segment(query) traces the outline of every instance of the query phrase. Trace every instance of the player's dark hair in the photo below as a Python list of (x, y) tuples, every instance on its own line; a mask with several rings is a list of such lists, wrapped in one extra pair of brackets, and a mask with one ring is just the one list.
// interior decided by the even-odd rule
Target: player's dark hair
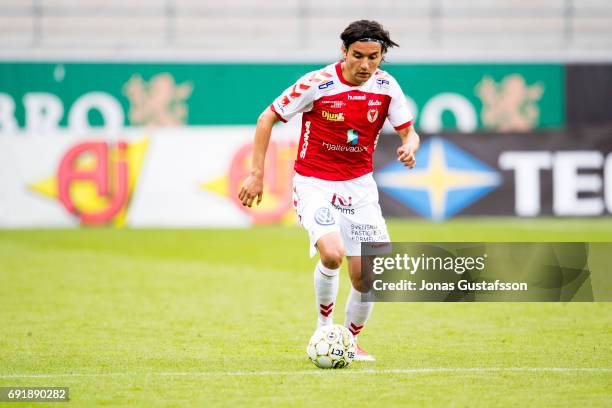
[(382, 48), (382, 54), (386, 53), (387, 49), (399, 45), (391, 40), (390, 37), (389, 32), (385, 30), (381, 24), (375, 21), (367, 20), (359, 20), (353, 22), (341, 33), (340, 37), (344, 46), (347, 50), (352, 43), (360, 41), (375, 41), (381, 44)]

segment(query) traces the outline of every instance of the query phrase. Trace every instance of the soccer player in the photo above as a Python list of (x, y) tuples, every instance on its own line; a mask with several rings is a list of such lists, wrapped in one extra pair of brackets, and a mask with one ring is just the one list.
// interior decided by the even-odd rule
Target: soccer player
[[(255, 132), (251, 174), (244, 182), (238, 194), (242, 204), (249, 207), (262, 201), (265, 156), (273, 125), (278, 121), (286, 122), (299, 113), (303, 114), (293, 182), (293, 203), (302, 226), (309, 232), (311, 258), (318, 251), (320, 259), (314, 270), (314, 282), (318, 315), (318, 326), (332, 324), (332, 314), (336, 303), (339, 269), (345, 255), (352, 285), (346, 307), (345, 326), (357, 337), (364, 327), (373, 307), (372, 302), (361, 302), (360, 293), (369, 291), (367, 279), (361, 279), (360, 242), (390, 242), (387, 230), (378, 201), (378, 192), (372, 173), (372, 159), (381, 129), (386, 118), (400, 135), (401, 145), (397, 150), (398, 160), (409, 168), (415, 167), (415, 153), (419, 146), (419, 137), (413, 127), (413, 119), (403, 92), (395, 79), (379, 67), (388, 48), (398, 46), (378, 22), (365, 20), (352, 22), (341, 34), (343, 60), (305, 75), (283, 93), (259, 116)], [(365, 352), (358, 344), (356, 360), (371, 361), (375, 358)]]

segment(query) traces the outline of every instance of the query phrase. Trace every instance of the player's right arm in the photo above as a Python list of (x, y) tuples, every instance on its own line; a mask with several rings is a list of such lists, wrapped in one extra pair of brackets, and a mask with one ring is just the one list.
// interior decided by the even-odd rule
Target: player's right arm
[(251, 174), (245, 180), (239, 192), (238, 197), (244, 206), (251, 207), (256, 197), (258, 206), (261, 202), (263, 194), (263, 184), (265, 157), (274, 124), (279, 121), (277, 114), (272, 111), (270, 106), (259, 115), (256, 127), (253, 148), (252, 165)]
[(312, 109), (312, 101), (316, 87), (312, 80), (320, 82), (315, 71), (305, 75), (278, 97), (272, 103), (259, 117), (257, 123), (254, 142), (251, 174), (244, 182), (239, 192), (238, 197), (244, 206), (251, 207), (256, 197), (258, 206), (261, 201), (263, 193), (264, 163), (273, 125), (279, 121), (286, 122), (299, 113)]

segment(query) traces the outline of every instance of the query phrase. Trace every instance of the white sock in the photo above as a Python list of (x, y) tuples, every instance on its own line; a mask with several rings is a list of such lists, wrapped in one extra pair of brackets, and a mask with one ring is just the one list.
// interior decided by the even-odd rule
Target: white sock
[(345, 327), (347, 327), (355, 337), (360, 333), (369, 317), (373, 307), (373, 302), (361, 302), (361, 293), (351, 286), (350, 292), (346, 306), (346, 314)]
[(333, 320), (333, 309), (334, 309), (338, 292), (339, 273), (339, 269), (330, 269), (326, 267), (319, 261), (316, 266), (314, 272), (314, 283), (316, 298), (318, 312), (317, 327), (320, 327), (324, 325), (332, 324)]

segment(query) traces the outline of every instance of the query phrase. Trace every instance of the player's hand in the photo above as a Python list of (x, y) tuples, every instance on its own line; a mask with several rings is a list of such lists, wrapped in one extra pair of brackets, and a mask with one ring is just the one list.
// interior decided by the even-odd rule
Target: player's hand
[(257, 197), (257, 205), (259, 205), (262, 200), (263, 190), (263, 177), (260, 176), (250, 175), (244, 182), (242, 186), (238, 195), (239, 200), (242, 202), (243, 206), (252, 207), (253, 202)]
[(402, 162), (402, 164), (410, 169), (414, 168), (416, 164), (415, 156), (415, 152), (414, 147), (408, 144), (404, 144), (397, 149), (398, 161)]

